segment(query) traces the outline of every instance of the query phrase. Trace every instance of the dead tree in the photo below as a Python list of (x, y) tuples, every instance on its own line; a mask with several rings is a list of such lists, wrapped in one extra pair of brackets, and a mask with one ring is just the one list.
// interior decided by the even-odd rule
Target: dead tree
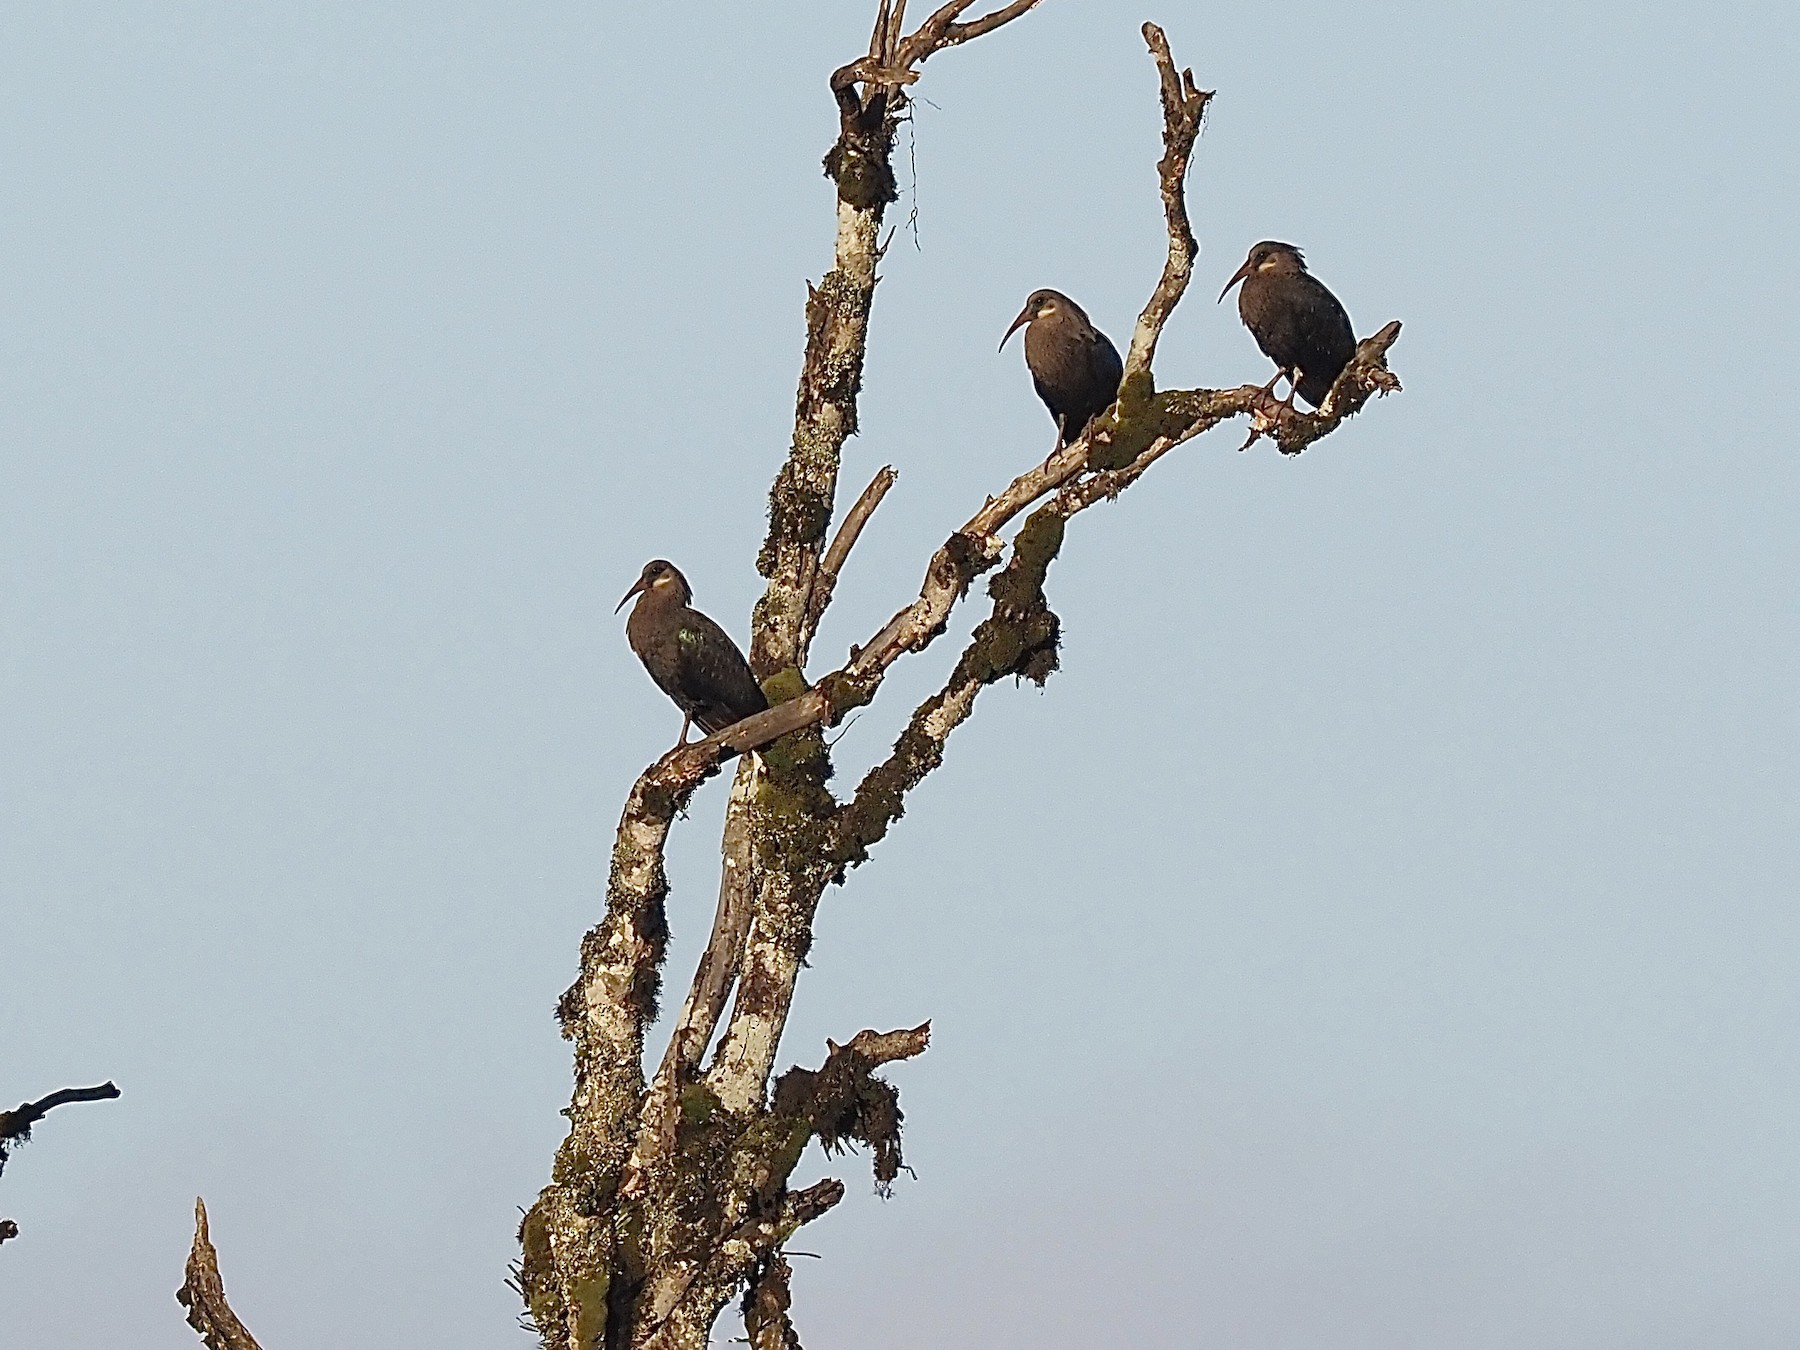
[[(1074, 516), (1127, 490), (1175, 447), (1239, 415), (1284, 453), (1297, 454), (1398, 383), (1385, 366), (1398, 322), (1364, 340), (1322, 406), (1311, 414), (1276, 405), (1258, 386), (1158, 390), (1151, 369), (1159, 337), (1186, 289), (1197, 248), (1185, 205), (1185, 174), (1212, 95), (1176, 65), (1160, 28), (1142, 26), (1160, 84), (1165, 152), (1157, 166), (1168, 237), (1166, 264), (1131, 336), (1119, 401), (1080, 438), (1001, 488), (930, 555), (919, 592), (832, 672), (808, 676), (810, 645), (861, 530), (896, 477), (880, 471), (833, 529), (842, 444), (858, 429), (858, 399), (885, 212), (897, 195), (891, 155), (912, 87), (933, 55), (1001, 28), (1040, 3), (1022, 0), (966, 20), (975, 0), (948, 0), (909, 33), (905, 0), (881, 0), (868, 50), (830, 76), (840, 131), (823, 164), (837, 191), (834, 265), (808, 293), (793, 442), (770, 491), (768, 535), (756, 562), (768, 585), (754, 612), (750, 661), (772, 705), (769, 710), (661, 757), (634, 782), (616, 832), (603, 919), (582, 940), (579, 975), (557, 1007), (563, 1033), (574, 1045), (575, 1087), (551, 1179), (522, 1221), (516, 1283), (547, 1350), (704, 1350), (717, 1315), (737, 1296), (753, 1348), (796, 1347), (783, 1245), (845, 1194), (836, 1179), (793, 1190), (788, 1183), (808, 1143), (868, 1145), (878, 1186), (892, 1182), (901, 1167), (899, 1098), (876, 1070), (926, 1049), (930, 1025), (831, 1042), (822, 1066), (772, 1075), (819, 902), (887, 833), (985, 687), (1012, 676), (1042, 684), (1058, 666), (1059, 623), (1043, 587)], [(713, 927), (654, 1075), (645, 1075), (646, 1034), (656, 1018), (667, 933), (664, 851), (670, 830), (697, 788), (739, 756), (726, 808), (718, 905)], [(932, 644), (978, 578), (989, 573), (987, 611), (942, 687), (919, 705), (888, 756), (843, 800), (831, 790), (832, 756), (822, 732), (877, 696), (893, 663)], [(202, 1212), (188, 1288), (215, 1345), (254, 1344), (224, 1306)]]
[[(1160, 29), (1143, 27), (1161, 84), (1165, 153), (1158, 166), (1169, 244), (1165, 268), (1131, 338), (1120, 402), (1083, 437), (1000, 490), (931, 556), (920, 592), (834, 672), (808, 677), (809, 645), (860, 530), (895, 478), (884, 468), (829, 535), (837, 504), (840, 449), (854, 431), (884, 210), (896, 197), (891, 151), (910, 88), (928, 57), (1018, 19), (1038, 2), (1023, 0), (965, 22), (970, 0), (946, 3), (909, 34), (903, 0), (883, 1), (867, 52), (830, 77), (841, 129), (824, 165), (838, 192), (835, 265), (809, 293), (793, 443), (771, 491), (768, 534), (757, 563), (768, 584), (753, 617), (751, 660), (772, 709), (656, 762), (634, 784), (617, 832), (604, 919), (584, 940), (580, 975), (558, 1010), (575, 1050), (576, 1086), (552, 1179), (522, 1224), (521, 1292), (550, 1350), (703, 1347), (718, 1312), (739, 1291), (753, 1345), (792, 1345), (782, 1244), (844, 1195), (836, 1180), (790, 1191), (788, 1181), (809, 1140), (857, 1139), (872, 1147), (877, 1184), (890, 1183), (900, 1166), (899, 1105), (876, 1069), (925, 1050), (930, 1028), (854, 1035), (815, 1071), (792, 1069), (771, 1085), (779, 1044), (823, 892), (868, 858), (987, 686), (1009, 676), (1043, 682), (1058, 665), (1058, 623), (1043, 582), (1074, 515), (1127, 489), (1174, 447), (1239, 414), (1286, 452), (1296, 454), (1395, 383), (1383, 360), (1398, 324), (1367, 340), (1318, 414), (1276, 409), (1254, 387), (1157, 391), (1151, 369), (1158, 338), (1186, 288), (1196, 249), (1184, 199), (1185, 172), (1211, 96), (1176, 66)], [(739, 762), (725, 817), (719, 902), (712, 932), (655, 1075), (644, 1080), (645, 1033), (655, 1014), (666, 931), (663, 851), (670, 826), (695, 789), (732, 754), (754, 750)], [(831, 791), (831, 755), (821, 732), (875, 697), (892, 663), (933, 643), (978, 576), (998, 568), (987, 589), (992, 604), (943, 687), (918, 707), (891, 752), (843, 801)]]

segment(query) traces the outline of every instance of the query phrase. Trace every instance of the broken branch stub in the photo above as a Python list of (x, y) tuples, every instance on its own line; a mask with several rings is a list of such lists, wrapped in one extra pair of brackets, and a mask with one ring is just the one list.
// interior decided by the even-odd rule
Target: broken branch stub
[(930, 1042), (930, 1024), (926, 1023), (914, 1029), (884, 1033), (864, 1030), (845, 1045), (828, 1042), (828, 1058), (818, 1071), (792, 1067), (776, 1083), (773, 1108), (775, 1117), (803, 1121), (828, 1154), (843, 1150), (847, 1141), (863, 1142), (873, 1150), (873, 1170), (877, 1189), (886, 1194), (903, 1166), (900, 1135), (903, 1119), (896, 1090), (872, 1072), (881, 1065), (922, 1054)]
[(197, 1198), (195, 1206), (195, 1234), (186, 1267), (184, 1283), (176, 1294), (177, 1301), (187, 1308), (187, 1321), (210, 1350), (260, 1350), (258, 1343), (231, 1308), (226, 1298), (215, 1249), (210, 1240), (207, 1215), (203, 1200)]

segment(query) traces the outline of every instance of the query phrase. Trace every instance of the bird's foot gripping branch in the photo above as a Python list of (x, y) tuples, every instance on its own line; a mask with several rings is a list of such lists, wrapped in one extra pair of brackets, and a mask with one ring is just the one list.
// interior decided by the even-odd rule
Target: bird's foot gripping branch
[(1387, 365), (1387, 353), (1399, 337), (1402, 324), (1396, 319), (1360, 342), (1314, 413), (1308, 414), (1276, 400), (1261, 388), (1251, 407), (1251, 434), (1239, 449), (1247, 449), (1263, 436), (1272, 437), (1283, 454), (1296, 455), (1341, 425), (1349, 417), (1362, 410), (1372, 396), (1400, 392), (1400, 382)]

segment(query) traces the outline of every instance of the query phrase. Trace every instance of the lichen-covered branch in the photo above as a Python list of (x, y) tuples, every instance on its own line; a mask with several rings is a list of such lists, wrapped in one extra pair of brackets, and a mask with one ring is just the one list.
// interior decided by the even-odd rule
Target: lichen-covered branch
[(729, 1111), (760, 1109), (792, 997), (795, 980), (811, 944), (816, 907), (830, 874), (818, 842), (838, 804), (827, 786), (832, 771), (829, 752), (817, 727), (773, 745), (766, 754), (769, 769), (757, 806), (756, 896), (751, 930), (745, 944), (732, 1012), (705, 1078), (708, 1087)]
[(664, 1058), (645, 1098), (636, 1138), (626, 1169), (625, 1188), (634, 1193), (638, 1175), (673, 1144), (680, 1092), (701, 1060), (715, 1030), (737, 973), (751, 918), (756, 882), (750, 809), (754, 796), (759, 762), (752, 757), (741, 764), (728, 801), (721, 847), (720, 888), (713, 929), (665, 1051)]
[(776, 1118), (802, 1120), (830, 1155), (853, 1140), (872, 1149), (876, 1186), (885, 1194), (904, 1165), (901, 1148), (901, 1117), (896, 1090), (872, 1072), (881, 1065), (921, 1055), (930, 1044), (930, 1023), (914, 1028), (883, 1033), (865, 1029), (844, 1046), (828, 1040), (828, 1059), (818, 1071), (793, 1067), (777, 1081), (772, 1108)]
[(677, 1302), (644, 1343), (648, 1350), (681, 1350), (706, 1346), (712, 1323), (733, 1294), (749, 1280), (761, 1262), (804, 1225), (822, 1216), (842, 1200), (845, 1192), (843, 1183), (829, 1178), (803, 1190), (785, 1193), (771, 1211), (749, 1219), (718, 1242), (710, 1259), (696, 1273)]
[(757, 787), (757, 761), (749, 761), (741, 768), (727, 804), (726, 825), (722, 838), (720, 900), (713, 933), (699, 963), (689, 995), (672, 1035), (667, 1062), (677, 1063), (684, 1072), (698, 1065), (716, 1028), (735, 974), (750, 916), (750, 899), (754, 882), (754, 834), (750, 818)]
[(635, 1111), (642, 1084), (641, 1059), (645, 1029), (656, 1013), (666, 935), (664, 851), (670, 824), (704, 776), (670, 755), (637, 780), (618, 828), (611, 865), (606, 916), (583, 940), (580, 975), (558, 1003), (563, 1032), (576, 1046), (577, 1086), (570, 1112), (577, 1125), (608, 1133)]
[(804, 1350), (788, 1314), (792, 1303), (790, 1287), (792, 1270), (784, 1256), (778, 1251), (770, 1254), (759, 1266), (749, 1282), (741, 1304), (749, 1350)]
[(1008, 564), (989, 585), (993, 611), (976, 629), (943, 687), (918, 706), (887, 759), (866, 774), (852, 799), (835, 816), (826, 852), (836, 869), (833, 879), (841, 882), (847, 869), (867, 861), (868, 851), (903, 813), (906, 796), (940, 765), (949, 736), (970, 716), (979, 691), (1009, 675), (1042, 685), (1057, 666), (1060, 625), (1042, 593), (1049, 565), (1061, 548), (1068, 511), (1059, 506), (1060, 496), (1034, 513), (1016, 537)]
[(750, 661), (760, 679), (806, 663), (813, 590), (819, 578), (820, 551), (833, 513), (842, 444), (855, 431), (869, 320), (881, 251), (879, 233), (886, 206), (898, 197), (892, 159), (894, 136), (907, 104), (906, 87), (918, 79), (918, 69), (932, 54), (990, 31), (1030, 10), (1039, 0), (1014, 3), (965, 25), (956, 22), (974, 0), (954, 0), (938, 9), (911, 36), (903, 36), (905, 4), (882, 2), (873, 26), (868, 54), (834, 72), (829, 84), (839, 112), (839, 135), (823, 162), (838, 194), (833, 268), (807, 293), (805, 346), (790, 450), (770, 494), (769, 530), (757, 563), (768, 584), (754, 614)]
[(203, 1200), (197, 1198), (195, 1206), (195, 1233), (186, 1266), (184, 1283), (176, 1294), (177, 1301), (188, 1309), (187, 1320), (209, 1350), (260, 1350), (258, 1343), (232, 1310), (226, 1298), (215, 1249), (210, 1240), (207, 1215)]
[(583, 938), (579, 977), (560, 1000), (558, 1011), (564, 1034), (575, 1043), (575, 1087), (568, 1113), (571, 1129), (557, 1153), (552, 1180), (521, 1222), (519, 1283), (545, 1345), (553, 1350), (580, 1350), (616, 1344), (616, 1330), (628, 1315), (639, 1265), (625, 1248), (612, 1206), (632, 1144), (643, 1095), (644, 1032), (654, 1018), (666, 940), (664, 851), (670, 824), (702, 781), (718, 769), (717, 749), (693, 745), (671, 751), (637, 779), (614, 839), (605, 918)]
[[(831, 767), (818, 725), (851, 706), (851, 687), (837, 680), (820, 709), (801, 674), (811, 640), (856, 537), (894, 479), (891, 470), (877, 476), (826, 550), (843, 441), (854, 432), (883, 211), (896, 194), (890, 155), (909, 86), (930, 54), (997, 28), (1033, 6), (1018, 3), (963, 23), (968, 1), (942, 6), (908, 36), (903, 1), (880, 6), (867, 54), (832, 75), (840, 134), (825, 163), (838, 192), (833, 268), (808, 293), (806, 338), (791, 447), (770, 496), (770, 527), (758, 564), (768, 584), (754, 615), (750, 658), (772, 704), (770, 712), (666, 755), (637, 781), (617, 831), (604, 920), (584, 939), (580, 974), (558, 1007), (565, 1032), (575, 1042), (576, 1088), (552, 1180), (522, 1223), (519, 1285), (551, 1350), (703, 1345), (713, 1316), (794, 1228), (835, 1201), (842, 1188), (786, 1194), (786, 1179), (808, 1135), (804, 1122), (776, 1121), (762, 1102), (769, 1071), (759, 1043), (742, 1094), (693, 1076), (735, 983), (741, 1013), (773, 992), (784, 1015), (792, 984), (778, 992), (759, 976), (758, 952), (809, 942), (812, 912), (829, 873), (776, 845), (822, 827), (837, 806), (826, 787)], [(742, 767), (727, 807), (726, 860), (714, 930), (656, 1077), (646, 1086), (641, 1062), (666, 940), (664, 850), (672, 820), (693, 790), (731, 754), (760, 749), (756, 766)], [(733, 1062), (746, 1022), (735, 1013), (714, 1063)], [(766, 1052), (779, 1040), (780, 1020), (767, 1029)]]
[(1124, 365), (1125, 379), (1149, 375), (1160, 334), (1184, 294), (1198, 250), (1185, 201), (1185, 181), (1193, 147), (1201, 131), (1212, 92), (1197, 89), (1191, 68), (1178, 73), (1164, 33), (1156, 24), (1146, 22), (1141, 30), (1158, 69), (1164, 125), (1163, 134), (1165, 152), (1157, 167), (1169, 241), (1164, 270), (1136, 325)]
[(833, 1045), (820, 1071), (792, 1070), (773, 1111), (731, 1111), (700, 1084), (684, 1091), (676, 1152), (647, 1169), (647, 1222), (637, 1237), (647, 1273), (636, 1299), (640, 1326), (629, 1344), (653, 1347), (703, 1346), (716, 1314), (797, 1229), (837, 1204), (845, 1193), (841, 1182), (829, 1179), (795, 1192), (786, 1186), (808, 1142), (817, 1137), (831, 1149), (851, 1137), (875, 1149), (877, 1185), (889, 1183), (900, 1167), (898, 1101), (891, 1086), (872, 1076), (875, 1067), (922, 1052), (929, 1040), (929, 1025), (897, 1032), (862, 1031), (845, 1046)]

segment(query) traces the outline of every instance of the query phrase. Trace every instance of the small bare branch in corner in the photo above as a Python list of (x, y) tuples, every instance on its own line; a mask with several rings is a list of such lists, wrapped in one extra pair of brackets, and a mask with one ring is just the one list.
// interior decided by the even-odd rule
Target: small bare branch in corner
[(1185, 197), (1185, 181), (1194, 145), (1202, 129), (1213, 92), (1197, 89), (1191, 69), (1178, 72), (1163, 29), (1146, 21), (1141, 30), (1157, 66), (1164, 123), (1163, 134), (1165, 152), (1157, 167), (1169, 241), (1164, 270), (1154, 291), (1139, 317), (1125, 362), (1125, 380), (1149, 373), (1162, 330), (1185, 292), (1199, 248), (1190, 224)]
[(52, 1109), (67, 1104), (116, 1099), (122, 1094), (111, 1081), (95, 1087), (61, 1089), (33, 1102), (24, 1103), (14, 1110), (0, 1113), (0, 1171), (3, 1171), (11, 1149), (30, 1140), (32, 1128)]

